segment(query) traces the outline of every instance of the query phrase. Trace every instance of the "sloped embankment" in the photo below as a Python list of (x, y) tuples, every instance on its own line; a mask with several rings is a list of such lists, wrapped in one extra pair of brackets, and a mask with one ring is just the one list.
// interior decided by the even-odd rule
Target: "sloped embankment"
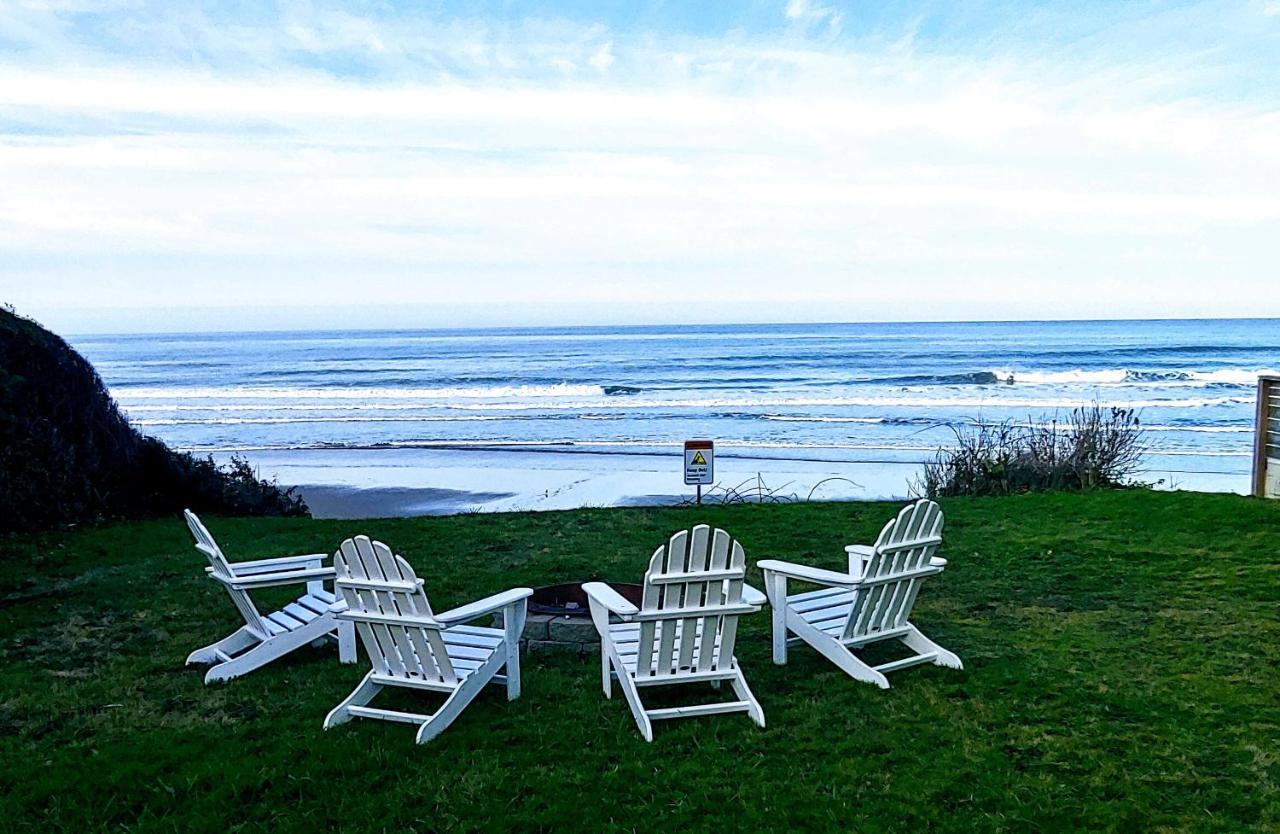
[(236, 515), (306, 515), (307, 508), (300, 498), (270, 482), (259, 480), (245, 460), (222, 470), (210, 459), (173, 451), (157, 439), (140, 434), (127, 422), (92, 365), (63, 339), (34, 322), (0, 308), (0, 532), (41, 529), (60, 524), (114, 518), (136, 518), (176, 512), (184, 507)]

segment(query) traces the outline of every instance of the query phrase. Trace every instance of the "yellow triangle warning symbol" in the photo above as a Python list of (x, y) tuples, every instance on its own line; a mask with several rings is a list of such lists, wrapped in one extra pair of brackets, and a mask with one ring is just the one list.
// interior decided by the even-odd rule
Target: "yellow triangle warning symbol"
[(697, 451), (694, 456), (691, 462), (691, 465), (706, 466), (706, 459), (701, 451)]

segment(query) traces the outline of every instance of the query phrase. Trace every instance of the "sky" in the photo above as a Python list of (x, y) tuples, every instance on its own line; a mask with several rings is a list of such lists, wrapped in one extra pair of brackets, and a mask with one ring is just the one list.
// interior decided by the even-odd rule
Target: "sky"
[(63, 332), (588, 324), (1280, 316), (1280, 0), (1193, 2), (712, 2), (370, 3), (0, 0), (0, 301)]

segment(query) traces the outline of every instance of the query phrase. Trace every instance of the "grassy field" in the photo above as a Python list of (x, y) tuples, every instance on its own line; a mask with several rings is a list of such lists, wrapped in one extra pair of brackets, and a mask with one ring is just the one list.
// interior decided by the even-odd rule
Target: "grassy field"
[[(229, 632), (238, 622), (225, 594), (208, 578), (179, 518), (0, 542), (0, 826), (5, 830), (291, 831), (504, 830), (956, 830), (1280, 831), (1280, 505), (1228, 496), (1137, 492), (947, 500), (946, 572), (924, 588), (913, 619), (926, 633), (964, 658), (964, 671), (923, 666), (897, 673), (888, 692), (853, 682), (807, 648), (796, 647), (786, 668), (770, 664), (767, 612), (745, 619), (737, 653), (769, 722), (762, 731), (741, 715), (659, 723), (654, 744), (643, 742), (624, 703), (600, 696), (596, 660), (526, 656), (524, 696), (513, 704), (494, 686), (436, 741), (418, 748), (409, 726), (361, 720), (324, 733), (320, 721), (366, 671), (336, 662), (336, 651), (310, 650), (227, 685), (202, 686), (200, 670), (182, 667), (187, 652)], [(418, 569), (438, 610), (508, 587), (598, 578), (638, 582), (648, 555), (671, 531), (701, 520), (727, 528), (745, 544), (750, 562), (774, 556), (837, 569), (844, 544), (871, 539), (895, 507), (879, 504), (813, 504), (702, 509), (637, 509), (375, 521), (205, 519), (233, 560), (333, 549), (342, 538), (362, 531), (389, 543)]]

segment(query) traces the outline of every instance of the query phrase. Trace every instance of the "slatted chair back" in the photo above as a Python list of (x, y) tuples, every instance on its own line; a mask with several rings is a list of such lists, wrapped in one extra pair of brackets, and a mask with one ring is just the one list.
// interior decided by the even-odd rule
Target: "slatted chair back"
[(853, 639), (904, 626), (909, 618), (921, 582), (941, 569), (929, 565), (940, 544), (944, 518), (940, 508), (934, 501), (920, 500), (900, 510), (898, 515), (883, 527), (865, 567), (860, 588), (855, 595), (844, 632), (845, 639)]
[(644, 580), (640, 612), (633, 619), (640, 624), (637, 663), (637, 677), (674, 676), (699, 672), (728, 670), (732, 666), (738, 616), (757, 610), (741, 600), (747, 560), (741, 545), (722, 530), (700, 525), (673, 535), (667, 545), (654, 552)]
[[(230, 564), (207, 529), (196, 515), (189, 510), (184, 510), (184, 517), (189, 529), (196, 541), (196, 549), (205, 555), (211, 567), (212, 574), (216, 577), (228, 580), (235, 578), (235, 574)], [(272, 634), (246, 590), (234, 588), (224, 581), (223, 585), (235, 606), (244, 619), (247, 627), (262, 639), (267, 639)]]
[(353, 621), (376, 674), (401, 680), (452, 685), (459, 681), (448, 655), (441, 632), (443, 627), (435, 620), (421, 581), (406, 561), (393, 553), (387, 545), (364, 536), (345, 540), (334, 558), (337, 588), (349, 609), (342, 617)]

